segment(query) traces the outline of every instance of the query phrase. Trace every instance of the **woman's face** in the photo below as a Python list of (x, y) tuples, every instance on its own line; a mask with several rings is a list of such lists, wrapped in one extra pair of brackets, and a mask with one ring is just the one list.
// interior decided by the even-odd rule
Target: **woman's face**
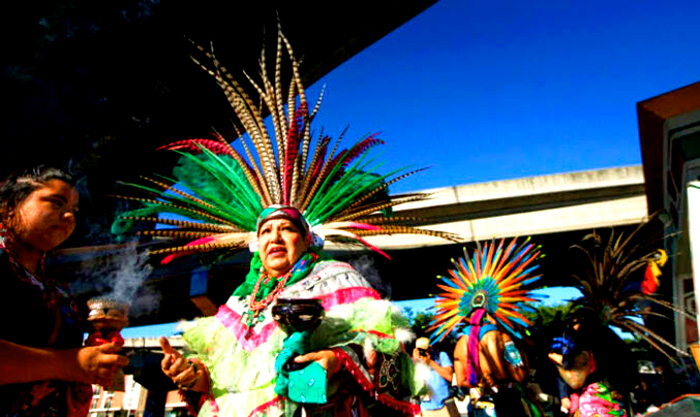
[(53, 179), (32, 192), (17, 208), (14, 214), (14, 220), (13, 236), (19, 245), (29, 249), (45, 252), (54, 248), (66, 240), (74, 230), (76, 223), (75, 217), (78, 207), (78, 194), (74, 187), (58, 179)]
[(297, 260), (305, 253), (308, 248), (308, 243), (305, 238), (293, 223), (289, 220), (282, 218), (267, 220), (262, 226), (258, 234), (259, 254), (264, 267), (272, 277), (277, 277), (283, 275), (289, 271)]

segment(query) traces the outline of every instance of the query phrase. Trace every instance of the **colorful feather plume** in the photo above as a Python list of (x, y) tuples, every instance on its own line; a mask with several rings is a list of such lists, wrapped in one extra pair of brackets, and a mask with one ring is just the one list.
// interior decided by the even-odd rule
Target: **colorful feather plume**
[[(376, 234), (420, 234), (455, 240), (456, 236), (450, 233), (421, 229), (416, 219), (394, 218), (386, 215), (396, 204), (424, 199), (429, 196), (421, 193), (392, 197), (386, 192), (388, 185), (420, 170), (403, 173), (397, 171), (382, 175), (375, 172), (378, 166), (366, 157), (371, 148), (382, 143), (374, 134), (364, 137), (353, 146), (336, 153), (340, 139), (329, 152), (331, 139), (322, 133), (314, 145), (310, 128), (321, 101), (322, 92), (311, 113), (300, 78), (298, 65), (289, 42), (279, 30), (274, 77), (267, 77), (264, 48), (260, 64), (262, 82), (258, 83), (246, 76), (253, 89), (260, 97), (259, 106), (241, 85), (218, 61), (213, 54), (197, 46), (201, 59), (193, 57), (194, 61), (213, 77), (225, 94), (245, 132), (238, 136), (242, 150), (236, 149), (219, 134), (214, 134), (212, 139), (181, 140), (159, 148), (179, 152), (182, 157), (172, 179), (161, 177), (155, 180), (146, 179), (147, 184), (128, 184), (146, 193), (148, 197), (121, 197), (143, 203), (143, 208), (124, 214), (112, 227), (118, 234), (133, 228), (138, 220), (168, 226), (149, 231), (149, 235), (176, 240), (173, 246), (153, 253), (170, 254), (168, 260), (179, 255), (213, 250), (241, 248), (255, 237), (257, 217), (264, 208), (275, 204), (292, 205), (301, 211), (316, 234), (329, 241), (360, 244), (376, 250), (364, 237)], [(286, 51), (291, 65), (291, 80), (286, 96), (282, 90), (282, 58)], [(272, 131), (268, 130), (263, 109), (269, 111)], [(187, 237), (197, 238), (188, 242)]]
[(437, 286), (445, 292), (439, 294), (436, 300), (437, 314), (428, 330), (433, 332), (432, 339), (441, 340), (461, 325), (470, 320), (473, 315), (483, 314), (490, 317), (512, 334), (520, 338), (519, 328), (528, 327), (533, 323), (523, 312), (534, 310), (527, 304), (538, 301), (539, 296), (531, 293), (534, 284), (541, 276), (532, 274), (539, 266), (535, 261), (541, 256), (539, 246), (530, 243), (530, 237), (518, 246), (514, 237), (506, 247), (504, 238), (498, 244), (491, 242), (483, 246), (478, 245), (471, 257), (464, 247), (464, 257), (452, 262), (456, 268), (449, 270), (449, 277), (438, 277), (445, 283)]

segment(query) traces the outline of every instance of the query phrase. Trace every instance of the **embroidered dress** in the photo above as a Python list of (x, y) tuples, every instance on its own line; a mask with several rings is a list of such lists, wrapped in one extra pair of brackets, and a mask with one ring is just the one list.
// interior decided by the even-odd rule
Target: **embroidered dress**
[[(318, 262), (307, 278), (284, 289), (280, 294), (280, 298), (320, 298), (326, 316), (311, 337), (310, 350), (334, 348), (342, 366), (328, 384), (328, 404), (313, 407), (319, 415), (337, 412), (338, 408), (364, 410), (370, 397), (394, 410), (409, 414), (418, 411), (415, 403), (402, 401), (401, 395), (409, 395), (420, 388), (413, 378), (410, 358), (404, 353), (396, 336), (410, 324), (388, 301), (383, 301), (362, 276), (346, 263), (331, 261)], [(211, 393), (202, 403), (199, 416), (241, 416), (260, 415), (269, 416), (292, 415), (297, 408), (297, 404), (275, 393), (276, 374), (274, 364), (286, 335), (271, 318), (272, 303), (264, 310), (247, 338), (246, 314), (249, 307), (248, 298), (232, 296), (225, 305), (221, 306), (217, 314), (185, 325), (184, 339), (195, 355), (208, 369), (212, 385)], [(371, 346), (383, 359), (378, 373), (372, 376), (362, 358), (364, 346)], [(386, 413), (387, 408), (376, 405), (375, 409)]]
[[(0, 301), (0, 313), (4, 319), (0, 331), (0, 339), (26, 346), (42, 348), (67, 349), (81, 347), (83, 338), (83, 331), (80, 325), (77, 306), (64, 289), (54, 281), (46, 279), (40, 279), (12, 260), (4, 249), (0, 248), (0, 274), (3, 284), (3, 294)], [(36, 416), (47, 417), (86, 416), (92, 396), (91, 385), (64, 381), (48, 380), (36, 382), (0, 385), (0, 416)]]

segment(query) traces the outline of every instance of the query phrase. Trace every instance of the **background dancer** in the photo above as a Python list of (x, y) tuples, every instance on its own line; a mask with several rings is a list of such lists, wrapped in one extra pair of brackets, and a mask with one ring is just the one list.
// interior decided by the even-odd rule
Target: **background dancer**
[(543, 414), (536, 402), (528, 398), (521, 385), (528, 373), (527, 359), (513, 339), (522, 337), (518, 330), (533, 324), (522, 312), (534, 310), (525, 303), (537, 301), (530, 293), (531, 286), (540, 276), (531, 274), (538, 266), (535, 262), (540, 255), (539, 248), (530, 243), (528, 239), (519, 246), (514, 238), (507, 246), (503, 240), (476, 247), (472, 257), (465, 251), (465, 256), (454, 263), (455, 269), (449, 271), (450, 277), (441, 277), (445, 285), (438, 285), (444, 291), (436, 301), (438, 313), (430, 329), (434, 329), (433, 338), (442, 339), (461, 325), (467, 323), (455, 347), (455, 373), (458, 387), (477, 388), (482, 397), (473, 399), (476, 404), (493, 401), (498, 416), (537, 416)]
[[(663, 241), (663, 233), (654, 233), (653, 217), (628, 235), (617, 234), (613, 229), (605, 236), (597, 232), (587, 235), (579, 245), (572, 246), (572, 250), (583, 255), (572, 274), (574, 286), (581, 291), (583, 296), (573, 301), (571, 317), (562, 335), (554, 338), (549, 356), (563, 378), (575, 391), (572, 397), (571, 415), (588, 416), (601, 415), (620, 416), (631, 415), (629, 396), (638, 380), (637, 366), (630, 349), (609, 326), (615, 326), (644, 340), (673, 360), (666, 349), (682, 355), (688, 355), (681, 351), (643, 324), (645, 318), (661, 315), (649, 307), (653, 305), (665, 307), (680, 313), (685, 312), (660, 298), (655, 292), (659, 285), (650, 286), (643, 273), (650, 267), (659, 263), (660, 247)], [(652, 277), (657, 281), (661, 270)]]

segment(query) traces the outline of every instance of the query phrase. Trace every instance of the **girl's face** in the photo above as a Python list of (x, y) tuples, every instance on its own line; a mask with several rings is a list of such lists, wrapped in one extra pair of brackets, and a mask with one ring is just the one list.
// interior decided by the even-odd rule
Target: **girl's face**
[(298, 259), (305, 253), (308, 248), (308, 244), (304, 237), (294, 224), (290, 220), (283, 218), (279, 218), (266, 221), (262, 226), (258, 235), (259, 249), (259, 254), (264, 267), (272, 277), (277, 277), (283, 275), (290, 270)]
[(12, 216), (14, 220), (12, 225), (13, 229), (13, 238), (17, 241), (16, 243), (28, 249), (44, 252), (49, 251), (65, 241), (75, 229), (76, 221), (75, 217), (78, 209), (78, 193), (74, 187), (58, 179), (52, 179), (32, 192), (16, 209)]

